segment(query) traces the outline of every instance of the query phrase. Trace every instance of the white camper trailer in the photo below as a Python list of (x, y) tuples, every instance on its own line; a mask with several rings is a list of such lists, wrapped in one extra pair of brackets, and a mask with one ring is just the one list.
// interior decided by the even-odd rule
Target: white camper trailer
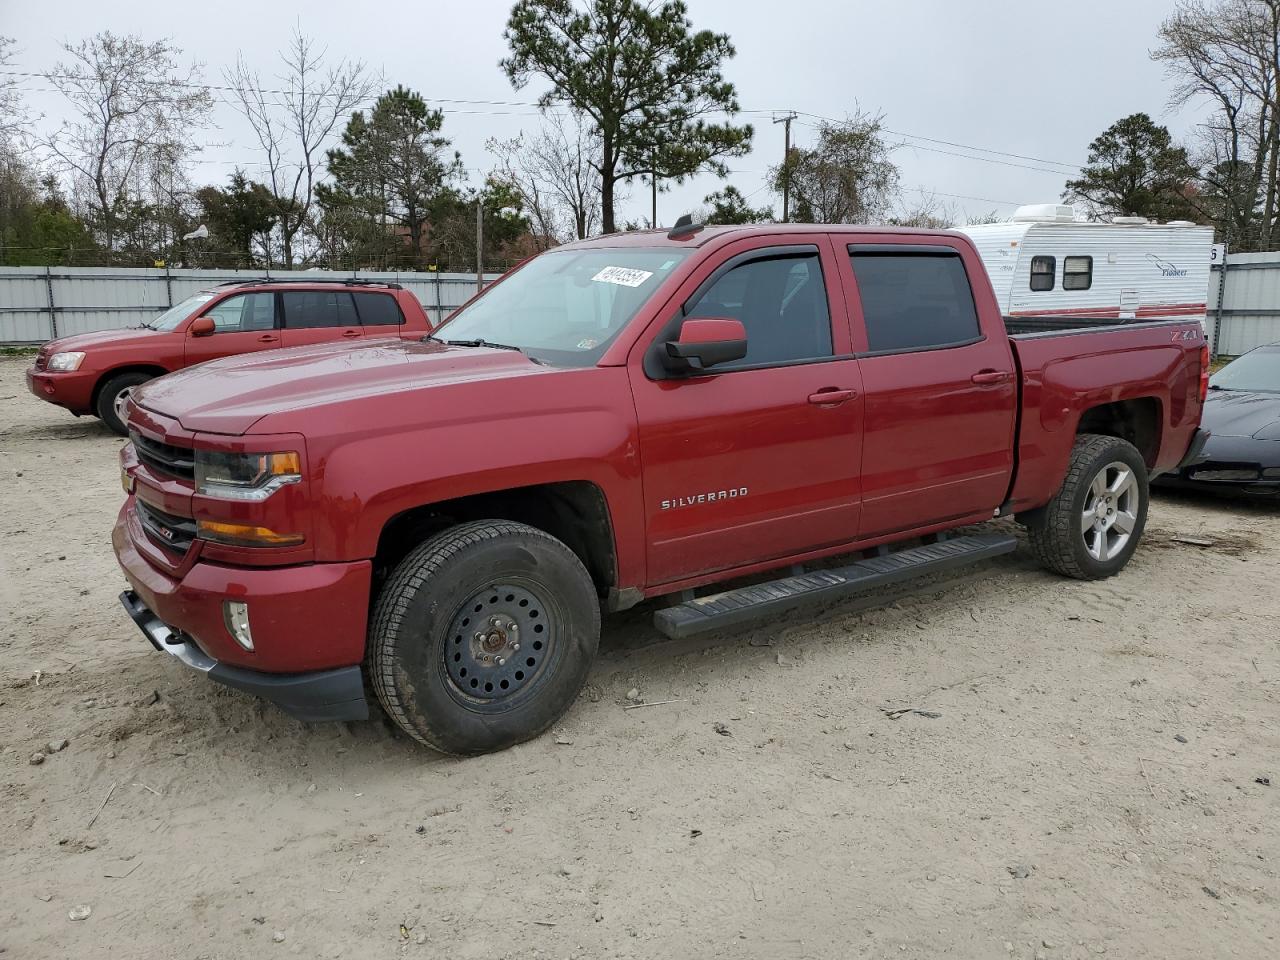
[(1160, 224), (1141, 218), (1117, 218), (1109, 223), (1078, 222), (1070, 205), (1044, 204), (1020, 207), (1009, 222), (958, 228), (974, 241), (987, 268), (1001, 311), (1021, 328), (1035, 328), (1039, 317), (1049, 326), (1052, 318), (1140, 321), (1177, 318), (1205, 319), (1214, 229), (1183, 221)]

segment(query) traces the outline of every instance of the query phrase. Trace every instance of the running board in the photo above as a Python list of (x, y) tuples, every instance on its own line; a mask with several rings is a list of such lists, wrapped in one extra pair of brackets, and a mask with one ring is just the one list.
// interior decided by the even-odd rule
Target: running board
[(669, 638), (683, 639), (756, 621), (802, 606), (828, 602), (870, 592), (885, 586), (970, 564), (1015, 551), (1018, 539), (1012, 535), (983, 534), (953, 538), (855, 562), (842, 567), (816, 570), (688, 601), (656, 612), (654, 626)]

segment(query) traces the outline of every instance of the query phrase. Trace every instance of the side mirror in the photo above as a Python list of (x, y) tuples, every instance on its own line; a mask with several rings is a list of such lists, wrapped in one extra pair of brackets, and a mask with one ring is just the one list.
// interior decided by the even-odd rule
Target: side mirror
[(682, 325), (677, 340), (665, 342), (664, 366), (673, 373), (697, 374), (715, 365), (742, 359), (747, 355), (747, 336), (743, 324), (738, 320), (726, 318), (685, 319)]
[(210, 316), (199, 317), (192, 321), (188, 329), (191, 336), (196, 337), (201, 337), (210, 335), (214, 333), (216, 328), (214, 321)]

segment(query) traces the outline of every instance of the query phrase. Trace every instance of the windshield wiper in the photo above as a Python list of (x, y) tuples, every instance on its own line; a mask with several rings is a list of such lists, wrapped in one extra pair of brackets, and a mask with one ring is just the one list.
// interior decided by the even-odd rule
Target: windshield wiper
[(487, 340), (479, 338), (468, 340), (445, 340), (444, 343), (451, 346), (471, 347), (475, 348), (484, 347), (495, 349), (511, 350), (524, 353), (524, 349), (517, 346)]

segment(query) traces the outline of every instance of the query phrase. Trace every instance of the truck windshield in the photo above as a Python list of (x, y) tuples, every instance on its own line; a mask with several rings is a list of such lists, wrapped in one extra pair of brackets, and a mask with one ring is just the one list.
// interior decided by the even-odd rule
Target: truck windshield
[(647, 248), (600, 248), (548, 252), (536, 258), (459, 312), (433, 334), (436, 338), (449, 341), (484, 341), (517, 347), (535, 359), (554, 366), (583, 367), (594, 365), (609, 344), (688, 252), (683, 250)]
[(172, 331), (180, 323), (213, 298), (213, 293), (202, 293), (190, 297), (176, 305), (155, 319), (142, 324), (144, 328), (163, 331)]
[(1269, 346), (1256, 349), (1230, 362), (1210, 378), (1210, 386), (1215, 389), (1250, 392), (1280, 393), (1280, 346)]

